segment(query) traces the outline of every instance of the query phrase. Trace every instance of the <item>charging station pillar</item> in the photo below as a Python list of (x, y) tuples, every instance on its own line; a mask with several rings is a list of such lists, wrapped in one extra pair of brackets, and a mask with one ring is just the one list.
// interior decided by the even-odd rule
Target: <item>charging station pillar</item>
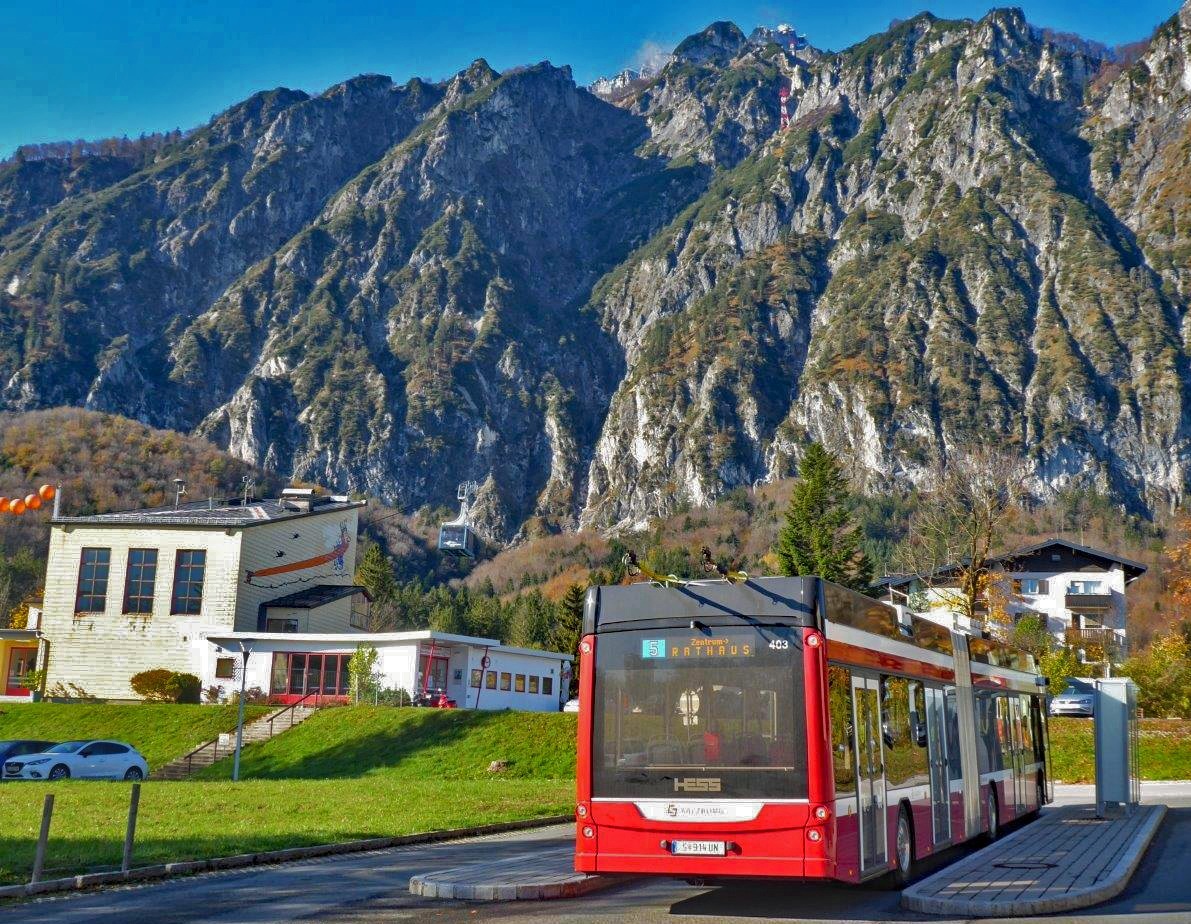
[(1095, 679), (1094, 731), (1095, 737), (1096, 808), (1097, 817), (1106, 817), (1107, 812), (1129, 811), (1140, 802), (1140, 783), (1138, 765), (1137, 687), (1128, 677)]

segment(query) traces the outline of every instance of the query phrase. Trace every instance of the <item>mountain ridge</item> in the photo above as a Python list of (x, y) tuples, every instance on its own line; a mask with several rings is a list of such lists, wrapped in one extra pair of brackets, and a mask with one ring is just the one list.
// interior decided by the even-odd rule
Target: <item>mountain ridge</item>
[[(1018, 9), (995, 10), (978, 20), (942, 20), (924, 13), (840, 52), (750, 39), (732, 23), (716, 23), (683, 42), (657, 74), (627, 81), (605, 100), (547, 62), (497, 74), (482, 60), (440, 84), (363, 75), (316, 95), (278, 89), (254, 95), (128, 174), (33, 182), (0, 168), (0, 405), (13, 410), (76, 404), (202, 435), (250, 462), (348, 490), (369, 491), (406, 512), (450, 501), (457, 480), (479, 480), (478, 527), (495, 542), (578, 526), (621, 530), (755, 482), (787, 476), (808, 438), (845, 453), (856, 481), (875, 491), (920, 483), (935, 460), (993, 433), (1029, 461), (1039, 498), (1074, 484), (1106, 491), (1137, 512), (1177, 505), (1186, 493), (1190, 452), (1186, 328), (1191, 190), (1180, 167), (1191, 159), (1191, 7), (1183, 5), (1127, 68), (1093, 44), (1033, 28)], [(790, 89), (791, 129), (778, 131), (778, 89)]]

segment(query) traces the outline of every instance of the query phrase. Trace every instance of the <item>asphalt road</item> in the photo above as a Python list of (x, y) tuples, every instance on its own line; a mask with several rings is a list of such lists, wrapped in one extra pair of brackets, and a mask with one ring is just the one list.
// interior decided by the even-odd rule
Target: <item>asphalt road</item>
[[(371, 924), (375, 922), (536, 922), (620, 924), (799, 921), (939, 921), (943, 919), (901, 911), (897, 892), (874, 887), (741, 884), (706, 889), (668, 880), (639, 880), (569, 901), (491, 904), (433, 901), (410, 896), (406, 888), (409, 877), (418, 872), (490, 858), (494, 850), (535, 855), (557, 851), (570, 837), (569, 829), (550, 828), (437, 845), (421, 845), (363, 854), (340, 856), (245, 871), (208, 874), (162, 883), (45, 899), (0, 909), (0, 924), (19, 921), (40, 924), (102, 924), (106, 922), (142, 922), (150, 924), (258, 924), (265, 922), (317, 921), (321, 924)], [(1126, 892), (1109, 902), (1073, 915), (1039, 918), (1052, 924), (1064, 920), (1110, 924), (1191, 924), (1191, 783), (1145, 787), (1143, 798), (1149, 802), (1164, 802), (1172, 808)], [(1090, 788), (1069, 787), (1060, 794), (1062, 802), (1090, 802)]]

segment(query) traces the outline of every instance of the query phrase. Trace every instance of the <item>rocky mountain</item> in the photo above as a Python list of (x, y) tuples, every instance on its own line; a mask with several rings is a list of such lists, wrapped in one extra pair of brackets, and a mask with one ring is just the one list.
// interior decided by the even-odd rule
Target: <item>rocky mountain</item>
[[(1099, 47), (1032, 27), (1018, 10), (995, 10), (980, 20), (944, 21), (924, 13), (837, 54), (716, 23), (682, 42), (663, 70), (601, 98), (549, 63), (497, 74), (481, 61), (442, 84), (361, 76), (316, 96), (281, 89), (251, 97), (125, 176), (100, 164), (0, 167), (0, 404), (14, 410), (74, 404), (204, 436), (250, 462), (347, 490), (369, 490), (402, 510), (449, 503), (462, 479), (481, 481), (480, 525), (496, 541), (558, 528), (628, 526), (790, 471), (805, 440), (817, 438), (846, 455), (857, 479), (875, 491), (920, 480), (933, 460), (990, 437), (1027, 458), (1040, 497), (1075, 483), (1107, 491), (1138, 512), (1178, 503), (1188, 488), (1189, 163), (1191, 155), (1191, 4), (1164, 25), (1127, 67)], [(778, 131), (778, 90), (790, 88), (791, 128)]]

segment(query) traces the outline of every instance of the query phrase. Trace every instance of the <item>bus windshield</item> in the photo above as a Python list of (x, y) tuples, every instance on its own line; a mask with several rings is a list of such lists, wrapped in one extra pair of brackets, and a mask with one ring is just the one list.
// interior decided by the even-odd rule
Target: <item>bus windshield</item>
[(592, 796), (620, 798), (806, 798), (806, 754), (801, 629), (797, 627), (744, 626), (706, 629), (673, 629), (609, 633), (598, 637), (593, 716)]

